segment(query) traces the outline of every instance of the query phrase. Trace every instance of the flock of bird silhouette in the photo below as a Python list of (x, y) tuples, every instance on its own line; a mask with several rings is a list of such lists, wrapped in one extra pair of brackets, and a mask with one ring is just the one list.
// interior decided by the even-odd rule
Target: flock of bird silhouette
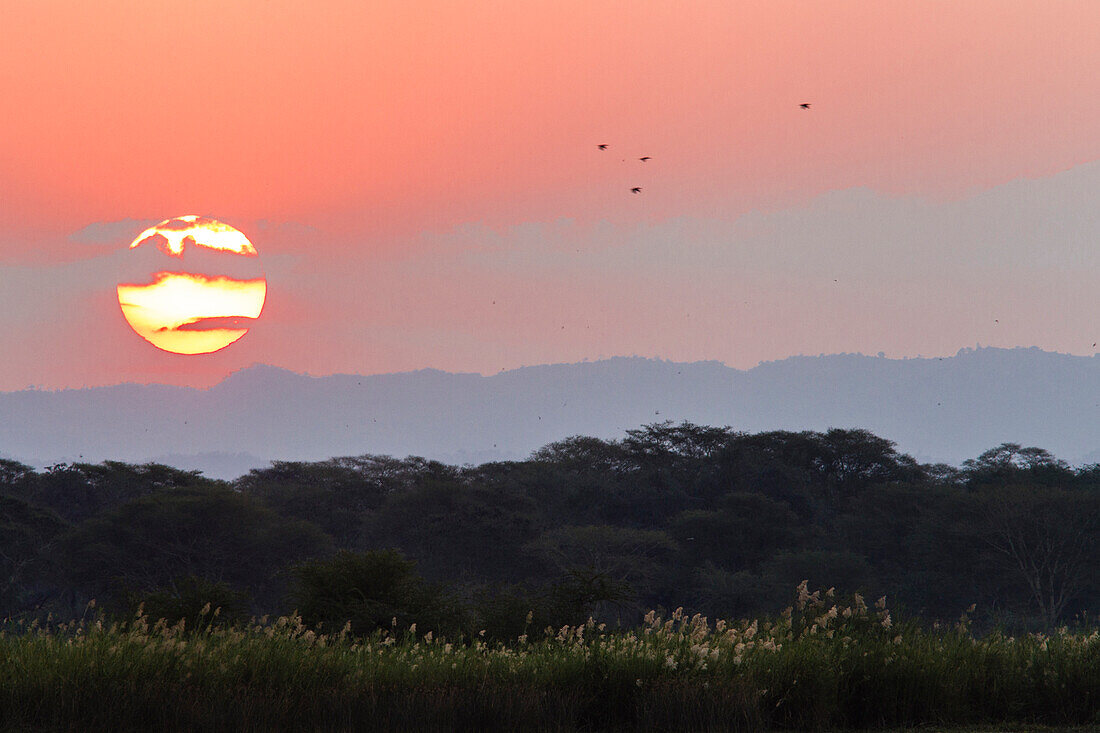
[[(629, 188), (632, 194), (637, 194), (642, 191), (642, 187), (638, 186)], [(598, 144), (597, 147), (599, 151), (606, 151), (610, 147), (609, 144)], [(807, 110), (811, 109), (811, 103), (802, 103), (798, 106), (803, 110)], [(652, 159), (651, 156), (646, 155), (638, 158), (638, 160), (644, 163)]]
[[(630, 189), (631, 194), (637, 194), (642, 191), (642, 187), (636, 186)], [(599, 151), (605, 151), (609, 148), (609, 144), (598, 144), (597, 147)], [(638, 160), (644, 163), (651, 160), (651, 156), (641, 156)]]
[[(799, 104), (799, 108), (803, 110), (811, 110), (812, 103), (805, 102)], [(637, 194), (642, 191), (642, 187), (638, 186), (629, 188), (632, 194)], [(609, 149), (609, 144), (598, 144), (597, 147), (599, 151), (605, 151)], [(646, 155), (638, 158), (638, 160), (644, 163), (652, 159), (650, 156)], [(994, 319), (994, 324), (999, 324), (999, 319)], [(1093, 343), (1092, 347), (1096, 349), (1097, 343)], [(838, 282), (838, 280), (834, 278), (834, 282)]]

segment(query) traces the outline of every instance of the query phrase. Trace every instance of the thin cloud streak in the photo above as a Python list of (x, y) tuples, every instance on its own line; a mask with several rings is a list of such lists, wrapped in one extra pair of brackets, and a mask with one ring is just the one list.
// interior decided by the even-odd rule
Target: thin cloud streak
[(156, 224), (159, 220), (126, 218), (121, 220), (111, 221), (93, 222), (71, 233), (68, 237), (69, 241), (80, 244), (99, 245), (112, 245), (127, 244), (138, 234), (144, 230)]

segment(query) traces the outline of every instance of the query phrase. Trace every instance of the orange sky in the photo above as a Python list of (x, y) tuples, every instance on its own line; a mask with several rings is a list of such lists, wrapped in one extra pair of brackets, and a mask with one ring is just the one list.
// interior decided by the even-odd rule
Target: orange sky
[[(1075, 350), (1070, 333), (1047, 337), (1033, 314), (1007, 335), (954, 324), (984, 323), (1006, 282), (1027, 282), (1027, 266), (1009, 274), (955, 270), (977, 297), (948, 290), (949, 276), (850, 293), (827, 304), (850, 328), (832, 330), (805, 320), (817, 288), (834, 279), (746, 261), (737, 312), (705, 260), (673, 277), (643, 270), (654, 255), (622, 251), (684, 222), (686, 250), (699, 229), (721, 240), (742, 217), (794, 214), (851, 188), (875, 193), (848, 220), (876, 217), (900, 197), (948, 207), (1016, 181), (1049, 180), (1100, 158), (1100, 2), (978, 2), (682, 2), (212, 2), (18, 2), (0, 11), (0, 284), (17, 305), (0, 317), (0, 347), (25, 354), (0, 365), (0, 388), (156, 379), (199, 383), (251, 360), (316, 371), (382, 371), (430, 366), (487, 372), (521, 364), (627, 353), (722, 360), (740, 367), (802, 351), (947, 352), (980, 341)], [(98, 300), (114, 294), (110, 243), (78, 243), (70, 235), (98, 222), (155, 221), (188, 213), (212, 215), (239, 228), (256, 244), (272, 277), (263, 322), (237, 345), (206, 361), (162, 360)], [(874, 318), (903, 287), (954, 304), (955, 312), (922, 314), (943, 336), (898, 338)], [(596, 247), (619, 251), (616, 263), (557, 259), (546, 252), (593, 254)], [(515, 301), (508, 317), (477, 300), (489, 287)], [(1032, 295), (1037, 313), (1056, 306), (1045, 290)], [(530, 244), (530, 229), (547, 232), (545, 242)], [(1078, 297), (1069, 281), (1058, 298)], [(30, 304), (45, 288), (54, 299)]]

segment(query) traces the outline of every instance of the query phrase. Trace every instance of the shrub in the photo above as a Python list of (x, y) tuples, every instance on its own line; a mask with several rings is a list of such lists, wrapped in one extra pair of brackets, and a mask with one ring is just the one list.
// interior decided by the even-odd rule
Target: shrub
[(319, 624), (329, 630), (339, 629), (350, 621), (352, 633), (364, 635), (379, 629), (404, 628), (416, 623), (421, 630), (454, 636), (468, 630), (465, 611), (455, 599), (440, 587), (428, 583), (415, 572), (415, 564), (395, 550), (361, 552), (341, 551), (331, 557), (309, 561), (292, 567), (291, 574), (294, 580), (290, 598), (306, 624), (313, 626)]

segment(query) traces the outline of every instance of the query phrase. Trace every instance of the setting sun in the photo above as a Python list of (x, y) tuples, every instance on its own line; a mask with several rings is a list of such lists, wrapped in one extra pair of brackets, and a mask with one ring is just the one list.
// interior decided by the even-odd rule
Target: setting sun
[(266, 280), (259, 270), (256, 249), (240, 231), (214, 219), (191, 215), (167, 220), (142, 232), (129, 246), (137, 257), (133, 264), (142, 274), (117, 286), (118, 300), (124, 317), (136, 333), (159, 349), (180, 354), (200, 354), (213, 352), (228, 346), (242, 337), (261, 312), (266, 298)]

